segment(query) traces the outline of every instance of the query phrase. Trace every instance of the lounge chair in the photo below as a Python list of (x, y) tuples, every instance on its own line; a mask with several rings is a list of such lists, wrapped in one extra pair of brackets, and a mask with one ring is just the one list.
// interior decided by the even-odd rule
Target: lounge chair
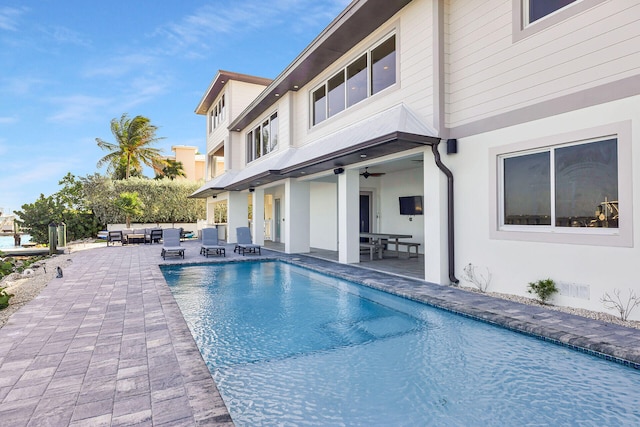
[(181, 256), (184, 260), (184, 253), (185, 249), (181, 246), (180, 235), (180, 229), (163, 229), (163, 245), (161, 255), (165, 260), (167, 255), (174, 255)]
[(236, 229), (237, 239), (237, 243), (234, 252), (237, 250), (239, 254), (245, 255), (245, 253), (254, 253), (260, 255), (261, 253), (261, 246), (253, 243), (249, 227), (239, 227)]
[(121, 244), (125, 243), (122, 231), (108, 231), (107, 238), (107, 245), (108, 247), (111, 242), (112, 246), (116, 242), (120, 242)]
[(205, 255), (208, 259), (209, 254), (212, 253), (226, 257), (226, 251), (225, 246), (219, 245), (218, 232), (217, 228), (210, 227), (202, 229), (202, 242), (200, 252), (201, 255)]

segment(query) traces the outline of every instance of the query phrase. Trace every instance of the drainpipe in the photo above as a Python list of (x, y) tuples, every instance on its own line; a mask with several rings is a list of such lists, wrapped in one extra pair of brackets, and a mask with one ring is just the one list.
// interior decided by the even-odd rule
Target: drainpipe
[(460, 280), (455, 277), (454, 242), (454, 210), (453, 187), (453, 173), (442, 163), (438, 149), (439, 141), (431, 145), (432, 150), (437, 167), (444, 173), (447, 178), (448, 200), (448, 249), (448, 261), (449, 279), (451, 283), (458, 284)]

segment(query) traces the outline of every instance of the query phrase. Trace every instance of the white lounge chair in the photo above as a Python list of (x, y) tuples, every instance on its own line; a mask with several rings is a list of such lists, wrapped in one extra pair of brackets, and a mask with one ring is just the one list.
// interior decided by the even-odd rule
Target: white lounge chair
[(167, 255), (172, 255), (181, 256), (184, 260), (184, 253), (185, 249), (181, 246), (180, 235), (180, 229), (163, 229), (163, 245), (161, 255), (165, 260)]
[(253, 253), (261, 255), (261, 245), (253, 244), (249, 227), (239, 227), (236, 229), (237, 241), (236, 247), (233, 252), (237, 251), (243, 255), (248, 252), (249, 253)]
[(219, 245), (218, 232), (217, 228), (211, 227), (202, 229), (202, 242), (200, 252), (201, 255), (205, 255), (208, 259), (209, 254), (212, 253), (217, 255), (221, 255), (226, 257), (226, 251), (224, 246)]

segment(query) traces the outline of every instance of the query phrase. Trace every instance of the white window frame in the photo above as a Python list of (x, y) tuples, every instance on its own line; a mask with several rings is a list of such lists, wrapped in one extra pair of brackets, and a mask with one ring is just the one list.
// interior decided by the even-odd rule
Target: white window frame
[(512, 40), (514, 43), (562, 22), (591, 8), (609, 0), (579, 0), (556, 11), (532, 23), (528, 23), (528, 8), (529, 0), (512, 0)]
[[(510, 240), (608, 246), (632, 247), (633, 243), (632, 225), (633, 219), (633, 202), (631, 152), (631, 121), (626, 121), (563, 134), (491, 148), (489, 151), (490, 171), (490, 238), (498, 240)], [(502, 159), (512, 157), (518, 153), (525, 154), (546, 151), (553, 148), (596, 141), (617, 138), (618, 166), (618, 195), (620, 215), (618, 228), (562, 227), (539, 225), (533, 226), (504, 224)]]
[[(271, 131), (271, 124), (274, 117), (278, 117), (278, 111), (274, 111), (258, 122), (260, 123), (245, 134), (246, 165), (268, 154), (277, 150), (278, 145), (273, 146), (271, 139), (272, 132)], [(266, 152), (262, 152), (265, 145), (263, 139), (265, 127), (268, 128), (269, 134), (269, 140), (266, 148)], [(256, 153), (256, 133), (260, 135), (259, 146), (259, 153)]]
[[(399, 63), (398, 38), (397, 31), (395, 30), (386, 34), (363, 52), (358, 52), (346, 66), (341, 67), (341, 69), (332, 73), (321, 83), (312, 88), (309, 93), (309, 118), (310, 128), (317, 126), (371, 98), (385, 92), (398, 84), (399, 74)], [(372, 51), (393, 37), (395, 37), (395, 47), (396, 59), (395, 63), (396, 71), (396, 79), (394, 83), (372, 95), (371, 79), (372, 81)], [(366, 94), (365, 98), (351, 105), (348, 104), (347, 93), (348, 89), (347, 84), (348, 79), (346, 69), (357, 61), (364, 55), (366, 55), (367, 71)], [(344, 98), (344, 104), (345, 108), (339, 112), (329, 115), (329, 80), (342, 73), (344, 77), (345, 89)], [(314, 93), (324, 87), (325, 93), (325, 110), (324, 119), (315, 124), (315, 112)]]

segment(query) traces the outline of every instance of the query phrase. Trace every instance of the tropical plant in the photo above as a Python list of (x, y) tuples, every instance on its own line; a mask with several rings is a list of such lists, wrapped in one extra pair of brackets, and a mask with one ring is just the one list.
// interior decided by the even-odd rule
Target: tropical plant
[(49, 224), (65, 222), (68, 240), (76, 240), (82, 238), (91, 237), (96, 235), (101, 226), (97, 219), (88, 205), (84, 192), (83, 181), (69, 173), (58, 182), (62, 187), (58, 192), (46, 197), (42, 194), (34, 203), (22, 205), (21, 211), (15, 211), (18, 217), (16, 221), (21, 227), (28, 230), (33, 242), (44, 244), (48, 243), (49, 237)]
[(200, 219), (206, 218), (206, 202), (202, 199), (188, 198), (203, 184), (184, 180), (171, 180), (167, 179), (151, 180), (139, 178), (131, 178), (127, 180), (113, 180), (107, 177), (97, 174), (83, 178), (84, 189), (92, 209), (99, 221), (105, 224), (124, 223), (126, 219), (124, 214), (116, 206), (114, 202), (122, 192), (137, 192), (144, 207), (144, 212), (135, 220), (144, 223), (195, 222)]
[(3, 309), (9, 306), (9, 299), (15, 295), (8, 293), (5, 289), (5, 288), (0, 287), (0, 309)]
[(173, 180), (178, 177), (186, 177), (186, 175), (182, 162), (171, 159), (163, 160), (162, 166), (160, 172), (156, 174), (155, 179), (159, 179), (166, 178)]
[(142, 215), (144, 211), (143, 212), (144, 205), (141, 201), (137, 192), (122, 192), (114, 202), (117, 208), (125, 215), (126, 219), (126, 227), (130, 229), (131, 221), (131, 217), (138, 217)]
[(546, 304), (548, 299), (554, 294), (559, 291), (552, 279), (548, 278), (543, 280), (539, 280), (536, 282), (530, 282), (528, 285), (528, 293), (536, 295), (540, 303)]
[(161, 150), (151, 146), (151, 145), (164, 138), (156, 137), (157, 126), (151, 124), (149, 119), (138, 115), (131, 120), (125, 112), (119, 119), (111, 119), (111, 131), (115, 139), (115, 143), (108, 142), (96, 137), (96, 140), (99, 147), (110, 152), (98, 161), (97, 167), (108, 166), (108, 171), (114, 175), (123, 161), (125, 165), (125, 179), (129, 179), (132, 170), (142, 171), (142, 164), (152, 167), (154, 162), (161, 156)]

